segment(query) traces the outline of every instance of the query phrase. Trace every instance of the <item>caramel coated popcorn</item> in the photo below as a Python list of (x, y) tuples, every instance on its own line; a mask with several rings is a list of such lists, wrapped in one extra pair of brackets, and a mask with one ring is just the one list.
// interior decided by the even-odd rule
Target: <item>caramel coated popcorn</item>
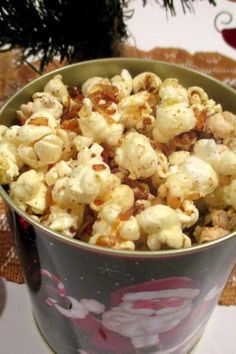
[(9, 127), (0, 125), (0, 183), (5, 185), (16, 205), (46, 227), (63, 235), (76, 238), (91, 244), (121, 250), (158, 250), (186, 248), (222, 237), (236, 229), (236, 117), (233, 113), (225, 111), (200, 87), (194, 86), (186, 88), (174, 77), (163, 80), (154, 73), (144, 72), (132, 78), (127, 70), (123, 69), (120, 74), (111, 78), (91, 77), (80, 86), (66, 87), (61, 75), (55, 75), (46, 85), (43, 92), (35, 92), (31, 101), (22, 105), (17, 112), (20, 124)]

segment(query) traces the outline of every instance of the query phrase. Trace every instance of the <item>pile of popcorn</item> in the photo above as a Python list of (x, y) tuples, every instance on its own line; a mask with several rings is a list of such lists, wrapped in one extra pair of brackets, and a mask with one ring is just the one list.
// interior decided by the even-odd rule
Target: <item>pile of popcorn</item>
[(9, 127), (0, 125), (0, 183), (5, 185), (16, 205), (34, 219), (54, 231), (70, 237), (74, 237), (94, 245), (123, 250), (156, 250), (185, 248), (220, 238), (236, 228), (236, 116), (231, 112), (223, 111), (221, 105), (213, 101), (202, 88), (195, 86), (185, 88), (174, 77), (162, 80), (154, 73), (144, 72), (132, 78), (127, 70), (123, 69), (120, 74), (111, 78), (93, 77), (84, 82), (81, 86), (67, 87), (63, 82), (61, 75), (55, 75), (46, 85), (43, 92), (34, 93), (31, 101), (21, 106), (17, 114), (20, 124)]

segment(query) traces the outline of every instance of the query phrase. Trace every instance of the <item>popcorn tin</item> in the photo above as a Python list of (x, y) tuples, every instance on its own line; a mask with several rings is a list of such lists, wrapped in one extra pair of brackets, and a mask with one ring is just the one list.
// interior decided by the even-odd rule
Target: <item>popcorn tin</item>
[[(218, 240), (186, 249), (155, 251), (122, 251), (102, 248), (69, 238), (49, 230), (21, 211), (13, 202), (2, 186), (1, 194), (7, 206), (10, 224), (12, 228), (30, 296), (35, 320), (42, 335), (51, 348), (57, 353), (104, 354), (158, 353), (167, 354), (181, 354), (188, 353), (201, 336), (208, 320), (218, 300), (225, 283), (235, 261), (236, 241), (235, 232)], [(112, 76), (119, 73), (125, 67), (133, 75), (146, 71), (156, 72), (161, 78), (175, 77), (184, 85), (199, 85), (216, 101), (222, 103), (225, 109), (236, 113), (236, 95), (234, 91), (213, 79), (193, 71), (165, 63), (148, 60), (126, 59), (104, 59), (71, 65), (48, 74), (27, 85), (8, 101), (1, 111), (1, 124), (14, 125), (15, 112), (21, 104), (27, 102), (35, 91), (39, 91), (56, 72), (62, 74), (65, 83), (70, 86), (80, 83), (93, 76)]]

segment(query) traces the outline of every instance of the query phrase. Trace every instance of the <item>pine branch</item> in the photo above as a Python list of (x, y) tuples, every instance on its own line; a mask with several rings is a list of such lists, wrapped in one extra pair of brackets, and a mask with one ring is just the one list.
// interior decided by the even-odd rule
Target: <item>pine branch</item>
[[(19, 49), (22, 54), (22, 62), (29, 62), (32, 57), (40, 56), (40, 72), (56, 57), (59, 57), (60, 61), (65, 61), (71, 63), (82, 60), (113, 56), (116, 43), (128, 38), (125, 20), (133, 16), (133, 10), (127, 5), (133, 0), (88, 0), (84, 1), (68, 0), (1, 0), (0, 7), (0, 52), (13, 49)], [(161, 7), (175, 16), (175, 0), (164, 0), (160, 1), (156, 0), (157, 3), (162, 3)], [(195, 0), (181, 0), (183, 11), (192, 10)], [(215, 0), (201, 0), (207, 1), (211, 4), (215, 5)], [(144, 6), (149, 0), (143, 0)]]
[(41, 58), (40, 70), (43, 70), (48, 63), (53, 60), (54, 56), (59, 56), (61, 61), (65, 60), (70, 63), (80, 60), (102, 57), (111, 56), (116, 42), (127, 38), (126, 26), (124, 22), (125, 10), (128, 0), (88, 0), (84, 1), (68, 0), (1, 0), (0, 9), (0, 48), (5, 49), (11, 49), (20, 48), (22, 51), (22, 60), (29, 60), (31, 56), (35, 56), (39, 54)]
[[(161, 1), (155, 0), (158, 4), (173, 16), (177, 15), (176, 14), (175, 6), (178, 0), (159, 0)], [(187, 11), (192, 12), (194, 11), (194, 3), (198, 0), (181, 0), (182, 9), (185, 14)], [(209, 2), (209, 4), (216, 6), (216, 1), (214, 0), (201, 0)], [(143, 5), (145, 6), (148, 2), (148, 0), (143, 0)]]

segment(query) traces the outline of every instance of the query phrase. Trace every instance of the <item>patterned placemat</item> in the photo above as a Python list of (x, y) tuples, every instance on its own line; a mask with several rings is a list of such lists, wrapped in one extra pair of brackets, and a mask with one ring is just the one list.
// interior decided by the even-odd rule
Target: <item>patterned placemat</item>
[[(192, 55), (184, 50), (176, 48), (156, 48), (146, 52), (130, 46), (124, 45), (121, 49), (122, 56), (127, 57), (136, 57), (154, 59), (170, 62), (191, 68), (212, 76), (222, 81), (236, 89), (236, 61), (217, 53), (196, 53)], [(0, 105), (15, 92), (21, 87), (38, 75), (28, 66), (24, 65), (18, 66), (18, 52), (0, 54)], [(3, 205), (0, 199), (0, 275), (11, 281), (23, 284), (24, 280), (20, 264), (15, 249), (14, 242), (14, 238), (10, 231), (7, 223)], [(236, 264), (230, 275), (227, 283), (220, 298), (219, 304), (224, 305), (236, 305)], [(47, 69), (49, 71), (60, 66), (56, 61)]]

